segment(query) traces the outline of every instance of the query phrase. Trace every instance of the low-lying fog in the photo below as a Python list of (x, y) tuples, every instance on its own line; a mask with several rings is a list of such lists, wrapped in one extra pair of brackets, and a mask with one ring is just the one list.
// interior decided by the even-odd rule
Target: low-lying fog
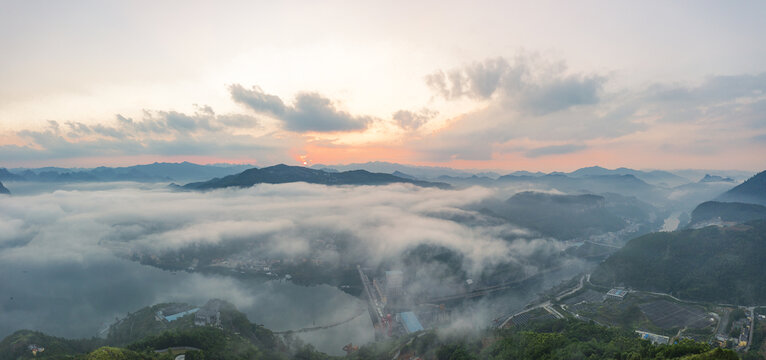
[[(474, 221), (463, 223), (446, 219), (476, 216), (466, 208), (496, 194), (487, 188), (475, 187), (462, 190), (427, 189), (402, 184), (378, 187), (330, 187), (306, 184), (261, 185), (247, 189), (229, 189), (203, 193), (169, 191), (164, 185), (124, 184), (81, 184), (52, 192), (30, 187), (0, 201), (0, 339), (18, 329), (33, 329), (64, 337), (94, 337), (103, 324), (154, 303), (176, 301), (201, 305), (211, 297), (229, 300), (256, 322), (278, 331), (325, 324), (346, 319), (365, 306), (365, 302), (328, 285), (305, 287), (281, 281), (252, 281), (220, 276), (165, 271), (123, 258), (124, 251), (160, 253), (202, 245), (226, 246), (229, 242), (257, 241), (267, 244), (268, 252), (285, 256), (319, 256), (328, 263), (342, 255), (327, 249), (312, 255), (311, 237), (340, 234), (356, 242), (350, 249), (363, 265), (373, 266), (394, 259), (406, 250), (421, 244), (438, 245), (463, 255), (463, 268), (469, 275), (497, 263), (519, 263), (529, 275), (538, 271), (523, 259), (541, 251), (560, 251), (564, 246), (554, 239), (541, 239), (523, 229), (504, 223)], [(344, 326), (300, 336), (324, 351), (338, 354), (343, 343), (367, 343), (373, 335), (367, 313)], [(533, 290), (497, 298), (502, 301), (470, 315), (474, 322), (482, 323), (494, 316), (521, 306), (545, 287), (575, 274), (584, 264), (570, 263), (558, 273), (550, 275)]]

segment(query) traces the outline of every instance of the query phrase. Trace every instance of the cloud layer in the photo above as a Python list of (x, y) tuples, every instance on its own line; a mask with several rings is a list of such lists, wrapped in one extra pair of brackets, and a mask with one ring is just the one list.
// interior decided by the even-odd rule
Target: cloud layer
[[(453, 119), (427, 139), (419, 138), (410, 143), (426, 160), (447, 162), (456, 160), (489, 161), (505, 158), (544, 160), (568, 155), (572, 162), (584, 158), (576, 153), (589, 153), (593, 158), (585, 165), (606, 160), (605, 152), (618, 152), (623, 160), (636, 157), (628, 149), (639, 146), (647, 154), (672, 153), (697, 161), (705, 157), (713, 161), (730, 153), (747, 153), (744, 148), (754, 149), (752, 132), (763, 134), (766, 121), (761, 112), (766, 105), (766, 75), (712, 76), (697, 84), (670, 84), (657, 82), (643, 88), (607, 90), (605, 86), (611, 77), (605, 75), (571, 73), (563, 62), (549, 62), (537, 56), (522, 56), (514, 59), (492, 58), (448, 70), (440, 70), (425, 77), (425, 81), (435, 95), (450, 102), (471, 98), (484, 104)], [(737, 161), (748, 157), (739, 155)]]
[[(553, 61), (539, 55), (527, 54), (514, 57), (494, 57), (443, 70), (437, 70), (423, 77), (423, 84), (432, 91), (433, 99), (419, 107), (394, 111), (389, 117), (352, 114), (342, 109), (338, 102), (316, 92), (298, 92), (291, 103), (256, 86), (231, 85), (227, 90), (232, 101), (249, 109), (244, 113), (217, 114), (208, 106), (199, 106), (193, 114), (174, 111), (146, 111), (138, 121), (121, 115), (107, 122), (49, 121), (46, 127), (1, 135), (12, 141), (0, 147), (0, 157), (20, 165), (32, 161), (62, 161), (89, 157), (150, 156), (166, 157), (205, 156), (221, 159), (247, 159), (263, 165), (300, 160), (326, 164), (379, 161), (520, 169), (567, 170), (597, 164), (612, 167), (658, 168), (709, 167), (761, 169), (766, 163), (754, 154), (763, 151), (766, 128), (766, 74), (713, 75), (696, 83), (653, 82), (643, 86), (620, 89), (613, 85), (614, 74), (572, 72), (564, 61)], [(663, 164), (655, 162), (662, 155)]]
[(171, 111), (145, 111), (142, 119), (136, 120), (117, 114), (114, 121), (94, 124), (78, 122), (61, 122), (50, 120), (45, 128), (38, 130), (22, 130), (16, 135), (27, 143), (22, 145), (0, 145), (0, 157), (14, 161), (31, 161), (99, 157), (115, 157), (145, 155), (184, 156), (207, 156), (212, 157), (262, 159), (268, 161), (284, 161), (289, 158), (289, 149), (295, 147), (299, 139), (283, 139), (264, 134), (258, 119), (249, 115), (237, 114), (217, 114), (209, 107), (199, 107), (193, 115)]
[[(173, 274), (123, 259), (122, 255), (134, 252), (158, 255), (202, 247), (255, 246), (259, 254), (277, 257), (315, 257), (333, 264), (342, 260), (366, 266), (399, 266), (402, 255), (422, 246), (452, 250), (460, 260), (458, 267), (471, 277), (498, 264), (513, 264), (518, 276), (534, 274), (539, 270), (532, 258), (561, 252), (562, 244), (552, 239), (540, 239), (525, 230), (497, 221), (490, 221), (466, 208), (496, 194), (492, 189), (476, 188), (454, 191), (421, 188), (402, 184), (377, 187), (329, 187), (302, 183), (258, 186), (246, 189), (228, 189), (203, 193), (172, 192), (163, 187), (123, 183), (92, 186), (86, 184), (74, 185), (77, 189), (8, 197), (0, 203), (0, 290), (6, 296), (0, 300), (0, 310), (7, 315), (0, 328), (0, 338), (19, 328), (41, 329), (57, 335), (92, 336), (101, 322), (110, 322), (114, 317), (157, 302), (184, 301), (199, 304), (212, 297), (224, 297), (248, 313), (251, 319), (280, 331), (346, 319), (362, 303), (331, 287), (304, 288), (288, 284), (245, 282), (235, 279), (184, 273)], [(432, 264), (418, 268), (417, 280), (409, 288), (416, 292), (442, 283), (445, 292), (454, 290), (450, 279), (442, 279), (442, 266)], [(341, 333), (342, 339), (363, 343), (371, 339), (369, 320), (358, 320)], [(343, 251), (315, 247), (317, 239), (344, 242)], [(316, 334), (307, 338), (322, 342), (333, 336)], [(511, 297), (521, 305), (528, 295), (516, 294)]]
[(518, 57), (512, 62), (500, 56), (446, 71), (438, 71), (425, 77), (426, 84), (438, 94), (449, 100), (465, 97), (483, 100), (498, 97), (504, 102), (535, 115), (539, 115), (562, 110), (579, 105), (588, 105), (597, 103), (606, 77), (594, 74), (585, 75), (577, 74), (567, 74), (565, 65), (561, 63), (547, 64), (538, 58)]
[(329, 132), (362, 130), (366, 128), (372, 120), (369, 116), (354, 116), (344, 111), (337, 109), (335, 104), (329, 99), (317, 93), (298, 93), (292, 106), (286, 105), (278, 96), (265, 93), (257, 85), (248, 90), (237, 83), (229, 87), (232, 98), (235, 102), (245, 105), (257, 113), (265, 114), (281, 120), (286, 130), (301, 132), (313, 131), (318, 132)]

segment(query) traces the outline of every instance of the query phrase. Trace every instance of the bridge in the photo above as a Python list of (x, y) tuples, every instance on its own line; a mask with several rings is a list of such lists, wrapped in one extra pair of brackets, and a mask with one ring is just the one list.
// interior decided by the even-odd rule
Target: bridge
[(367, 275), (365, 274), (360, 265), (357, 265), (357, 269), (364, 288), (364, 294), (366, 297), (368, 305), (368, 311), (375, 330), (375, 334), (376, 340), (382, 338), (384, 333), (381, 331), (387, 322), (384, 313), (384, 306), (379, 298), (374, 291), (373, 286)]
[(486, 296), (494, 292), (505, 290), (518, 285), (518, 282), (509, 283), (496, 285), (472, 290), (467, 292), (432, 298), (423, 298), (415, 301), (416, 304), (439, 304), (457, 300), (462, 300)]
[(444, 296), (431, 298), (423, 298), (415, 301), (416, 304), (438, 304), (458, 300), (462, 300), (486, 296), (492, 293), (510, 289), (522, 284), (527, 281), (529, 281), (553, 271), (560, 269), (561, 266), (547, 269), (521, 279), (509, 282), (504, 282), (500, 284), (474, 289), (466, 292)]
[(346, 319), (333, 323), (321, 326), (317, 326), (307, 327), (295, 330), (289, 330), (285, 331), (273, 332), (275, 334), (301, 333), (327, 329), (339, 326), (347, 323), (352, 321), (364, 313), (364, 309), (360, 308), (358, 312)]

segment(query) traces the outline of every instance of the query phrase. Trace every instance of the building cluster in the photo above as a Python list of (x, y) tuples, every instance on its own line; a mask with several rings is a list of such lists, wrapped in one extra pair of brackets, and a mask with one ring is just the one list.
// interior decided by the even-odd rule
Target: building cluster
[(32, 352), (33, 356), (35, 356), (39, 353), (41, 353), (45, 351), (45, 348), (41, 346), (34, 344), (30, 344), (29, 346), (28, 344), (28, 349)]
[(376, 278), (373, 279), (372, 283), (377, 296), (383, 305), (391, 306), (400, 303), (403, 299), (404, 292), (403, 291), (403, 273), (400, 271), (386, 271), (385, 278), (382, 283)]
[(642, 339), (651, 341), (654, 344), (665, 344), (665, 345), (669, 344), (670, 337), (666, 336), (660, 335), (648, 332), (637, 330), (635, 331)]
[(184, 316), (195, 313), (201, 309), (197, 307), (190, 308), (188, 305), (182, 304), (171, 304), (156, 312), (155, 315), (155, 319), (159, 321), (172, 322)]
[(337, 264), (338, 247), (334, 239), (313, 239), (310, 243), (310, 252), (303, 256), (280, 256), (267, 253), (260, 242), (254, 242), (250, 248), (238, 251), (234, 251), (226, 256), (214, 258), (199, 254), (170, 253), (164, 254), (155, 253), (145, 250), (124, 249), (123, 253), (132, 260), (166, 269), (177, 270), (183, 269), (190, 272), (196, 271), (201, 266), (209, 266), (222, 268), (243, 274), (263, 274), (270, 276), (278, 277), (277, 273), (289, 266), (307, 264), (318, 266)]
[(410, 311), (402, 312), (397, 315), (398, 321), (400, 321), (408, 334), (424, 330), (422, 325), (415, 314)]
[(629, 291), (624, 288), (621, 287), (617, 287), (612, 289), (608, 291), (606, 295), (606, 299), (608, 299), (622, 301), (629, 292)]
[(382, 338), (412, 333), (423, 330), (428, 327), (433, 327), (449, 321), (450, 313), (443, 304), (438, 305), (432, 304), (424, 304), (416, 305), (411, 296), (404, 291), (405, 275), (402, 271), (394, 270), (385, 272), (383, 277), (370, 280), (362, 269), (358, 268), (368, 302), (370, 314), (376, 331), (376, 338)]
[[(310, 264), (315, 266), (332, 265), (320, 252), (315, 252), (310, 256), (289, 257), (279, 258), (265, 256), (260, 252), (255, 250), (251, 250), (232, 254), (226, 257), (216, 258), (212, 259), (209, 266), (221, 268), (242, 274), (260, 274), (273, 277), (279, 277), (286, 272), (292, 266), (306, 264)], [(189, 268), (188, 270), (192, 271), (195, 269)]]
[(737, 347), (741, 349), (747, 347), (749, 342), (750, 337), (751, 327), (753, 323), (753, 315), (750, 311), (746, 317), (742, 319), (737, 320), (732, 324), (732, 328), (737, 328), (741, 329), (739, 335), (736, 340)]
[(199, 326), (205, 326), (222, 327), (221, 318), (221, 310), (224, 304), (222, 300), (215, 299), (208, 301), (203, 307), (193, 307), (183, 304), (170, 304), (155, 312), (155, 320), (169, 323), (177, 320), (187, 315), (194, 314), (194, 325)]
[(194, 325), (198, 326), (205, 326), (222, 327), (221, 319), (221, 315), (220, 311), (223, 304), (221, 300), (214, 299), (207, 302), (208, 303), (195, 313)]
[(281, 259), (277, 259), (273, 258), (252, 256), (248, 253), (238, 253), (225, 258), (216, 258), (211, 261), (211, 266), (223, 267), (242, 272), (260, 272), (268, 275), (272, 275), (275, 267), (277, 267), (284, 261)]

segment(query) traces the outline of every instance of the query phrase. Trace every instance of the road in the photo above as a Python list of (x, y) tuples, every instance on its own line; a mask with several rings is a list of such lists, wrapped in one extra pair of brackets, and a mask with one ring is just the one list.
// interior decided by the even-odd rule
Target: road
[(157, 350), (154, 351), (157, 353), (164, 353), (170, 351), (176, 352), (177, 351), (201, 351), (201, 349), (195, 347), (185, 346), (181, 346), (177, 347), (171, 347), (163, 349)]
[(556, 301), (560, 301), (561, 299), (578, 291), (583, 288), (585, 278), (587, 277), (589, 282), (590, 274), (587, 274), (580, 277), (579, 283), (575, 288), (570, 291), (564, 293), (559, 295), (560, 296), (556, 297)]
[(437, 304), (460, 299), (467, 299), (485, 296), (491, 293), (513, 288), (536, 277), (561, 269), (561, 266), (547, 269), (521, 279), (510, 282), (500, 284), (477, 289), (472, 290), (468, 292), (433, 298), (427, 298), (419, 299), (414, 302), (417, 304)]
[(678, 302), (691, 303), (696, 303), (701, 304), (704, 302), (697, 302), (693, 301), (683, 300), (672, 295), (667, 293), (653, 292), (647, 291), (643, 291), (643, 293), (646, 293), (655, 295), (668, 297)]
[(726, 325), (729, 321), (729, 311), (724, 310), (723, 313), (724, 311), (723, 317), (717, 316), (718, 322), (716, 329), (714, 332), (715, 336), (718, 337), (724, 338), (728, 338), (728, 334), (726, 334), (725, 327), (725, 323)]
[(357, 269), (364, 287), (368, 303), (368, 308), (370, 312), (372, 322), (374, 326), (377, 325), (382, 324), (384, 316), (382, 311), (383, 305), (379, 302), (377, 297), (372, 289), (372, 286), (367, 276), (362, 269), (360, 265), (357, 265)]
[[(566, 317), (552, 307), (552, 303), (548, 301), (542, 303), (526, 309), (507, 317), (499, 326), (499, 328), (505, 327), (510, 320), (514, 317), (531, 311), (537, 309), (542, 308), (557, 318), (560, 319)], [(581, 276), (579, 283), (576, 287), (570, 290), (560, 294), (556, 297), (556, 301), (557, 301), (566, 296), (573, 294), (582, 289), (587, 278), (588, 282), (590, 278), (590, 274), (585, 275)]]
[(748, 352), (751, 345), (752, 344), (753, 334), (755, 331), (755, 318), (754, 307), (750, 307), (746, 309), (750, 314), (751, 319), (750, 324), (749, 338), (748, 341), (747, 345), (745, 348), (745, 353)]

